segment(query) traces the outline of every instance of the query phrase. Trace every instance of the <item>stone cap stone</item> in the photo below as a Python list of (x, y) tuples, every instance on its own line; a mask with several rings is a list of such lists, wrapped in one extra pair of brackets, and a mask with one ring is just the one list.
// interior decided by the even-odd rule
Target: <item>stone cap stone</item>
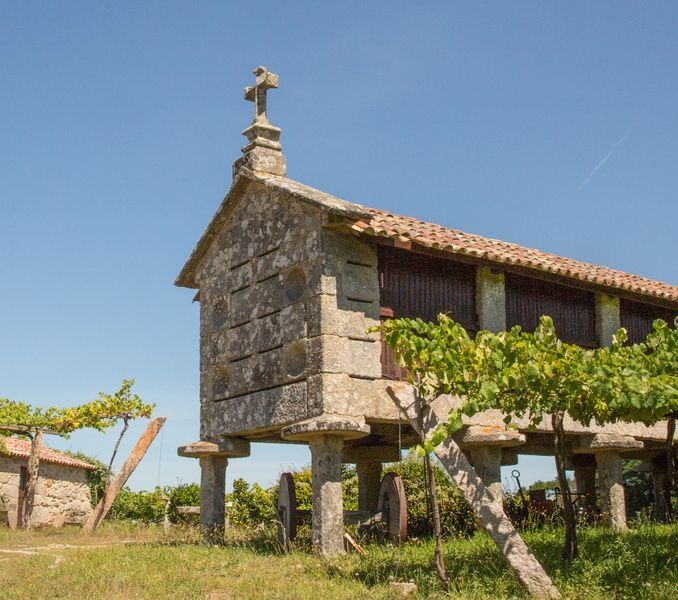
[(284, 427), (281, 432), (281, 438), (285, 440), (296, 441), (307, 441), (319, 435), (334, 435), (339, 436), (346, 440), (360, 438), (366, 436), (370, 433), (370, 427), (361, 419), (346, 416), (322, 415)]
[(471, 425), (464, 428), (455, 434), (454, 438), (457, 443), (464, 448), (468, 448), (485, 446), (504, 447), (515, 447), (525, 444), (526, 440), (526, 435), (515, 431), (506, 429), (500, 426), (491, 426)]
[(241, 438), (231, 437), (226, 437), (216, 442), (201, 440), (193, 443), (178, 447), (177, 452), (179, 456), (191, 458), (198, 458), (212, 456), (222, 456), (234, 458), (242, 457), (246, 457), (250, 455), (250, 442)]
[(593, 435), (583, 435), (578, 437), (572, 448), (573, 453), (593, 454), (602, 452), (611, 451), (621, 452), (639, 450), (644, 448), (643, 442), (630, 436), (600, 433)]

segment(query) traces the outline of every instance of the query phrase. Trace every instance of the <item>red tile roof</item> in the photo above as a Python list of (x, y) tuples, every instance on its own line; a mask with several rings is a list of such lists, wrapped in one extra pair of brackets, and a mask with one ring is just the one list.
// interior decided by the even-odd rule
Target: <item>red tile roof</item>
[[(93, 470), (97, 467), (89, 463), (72, 457), (64, 453), (42, 446), (40, 450), (40, 460), (46, 462), (74, 468), (79, 468), (89, 470)], [(0, 440), (0, 455), (8, 455), (12, 457), (23, 458), (28, 458), (30, 451), (30, 441), (13, 437), (2, 437)], [(1, 446), (4, 442), (4, 447)]]
[(352, 221), (351, 227), (354, 231), (372, 236), (389, 238), (397, 243), (413, 243), (420, 246), (498, 263), (532, 269), (601, 286), (623, 290), (671, 301), (678, 302), (678, 286), (652, 280), (613, 269), (594, 265), (511, 243), (484, 237), (394, 214), (376, 209), (365, 208), (372, 218)]

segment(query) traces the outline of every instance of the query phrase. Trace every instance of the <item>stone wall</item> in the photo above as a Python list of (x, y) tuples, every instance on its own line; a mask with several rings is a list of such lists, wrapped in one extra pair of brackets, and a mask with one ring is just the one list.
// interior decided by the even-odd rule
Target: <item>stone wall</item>
[(329, 278), (324, 275), (321, 257), (321, 234), (326, 215), (252, 182), (243, 193), (233, 211), (224, 230), (215, 241), (205, 257), (197, 274), (200, 285), (201, 311), (201, 439), (209, 439), (219, 435), (258, 431), (303, 419), (319, 411), (308, 403), (307, 384), (309, 373), (308, 314), (312, 309), (310, 300), (320, 294)]
[[(47, 526), (60, 527), (66, 524), (83, 524), (91, 510), (90, 493), (87, 483), (85, 470), (44, 462), (40, 464), (39, 477), (36, 489), (36, 499), (33, 511), (32, 522), (34, 526), (41, 527)], [(0, 524), (16, 526), (17, 503), (18, 499), (20, 467), (26, 465), (26, 460), (0, 455)]]

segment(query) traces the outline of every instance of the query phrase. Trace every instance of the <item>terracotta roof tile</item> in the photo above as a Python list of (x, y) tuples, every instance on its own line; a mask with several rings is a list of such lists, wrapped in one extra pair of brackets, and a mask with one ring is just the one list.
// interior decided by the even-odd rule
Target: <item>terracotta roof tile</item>
[[(93, 470), (97, 468), (94, 465), (72, 457), (62, 452), (43, 446), (40, 448), (40, 460), (46, 462), (74, 468), (80, 468), (88, 470)], [(0, 439), (4, 444), (5, 447), (0, 450), (0, 454), (8, 455), (13, 457), (22, 458), (28, 458), (30, 451), (30, 441), (13, 437), (2, 437)]]
[(610, 268), (602, 267), (511, 243), (467, 233), (457, 230), (371, 208), (365, 208), (373, 217), (369, 220), (356, 220), (351, 223), (351, 227), (354, 231), (372, 236), (385, 237), (400, 241), (410, 241), (424, 247), (483, 259), (493, 262), (528, 268), (611, 288), (621, 289), (666, 300), (678, 302), (678, 286), (652, 280)]

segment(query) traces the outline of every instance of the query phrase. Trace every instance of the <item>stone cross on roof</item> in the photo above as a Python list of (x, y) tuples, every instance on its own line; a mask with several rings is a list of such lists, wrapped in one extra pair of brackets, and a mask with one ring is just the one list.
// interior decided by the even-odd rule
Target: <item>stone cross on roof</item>
[(255, 103), (255, 116), (249, 127), (241, 133), (248, 138), (248, 144), (242, 148), (243, 156), (236, 160), (233, 166), (234, 177), (242, 167), (260, 173), (282, 176), (286, 175), (286, 162), (279, 142), (281, 130), (269, 123), (266, 113), (266, 96), (267, 90), (278, 87), (278, 75), (269, 72), (266, 67), (260, 66), (253, 71), (256, 77), (255, 86), (245, 88), (244, 99)]
[(252, 122), (264, 123), (268, 123), (266, 112), (266, 94), (268, 89), (274, 89), (278, 87), (278, 75), (269, 72), (265, 66), (260, 66), (253, 70), (256, 77), (255, 86), (245, 88), (244, 99), (255, 103), (255, 116)]

